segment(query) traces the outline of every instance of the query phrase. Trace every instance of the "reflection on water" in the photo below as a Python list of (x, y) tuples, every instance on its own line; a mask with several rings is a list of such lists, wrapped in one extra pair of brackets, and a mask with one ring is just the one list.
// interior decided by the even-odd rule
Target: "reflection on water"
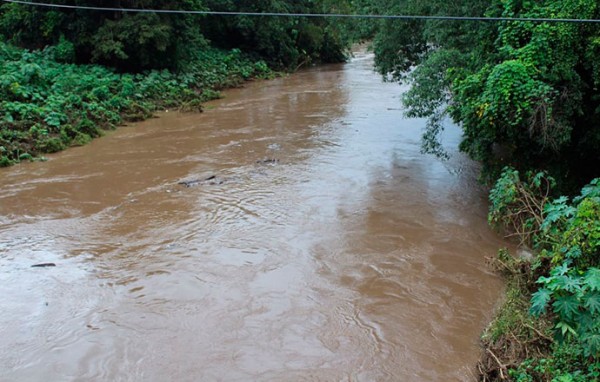
[[(483, 260), (503, 244), (486, 226), (484, 194), (474, 180), (474, 165), (457, 153), (445, 164), (418, 152), (422, 121), (404, 119), (399, 106), (400, 86), (385, 83), (370, 69), (371, 58), (361, 54), (349, 64), (328, 66), (230, 91), (226, 99), (214, 102), (204, 114), (163, 113), (159, 118), (124, 128), (86, 146), (52, 156), (49, 162), (22, 165), (0, 171), (0, 314), (0, 380), (139, 380), (310, 381), (468, 380), (478, 354), (478, 335), (489, 318), (502, 283), (487, 270)], [(58, 264), (53, 268), (30, 268), (44, 261)], [(458, 132), (451, 129), (447, 137), (454, 147)]]

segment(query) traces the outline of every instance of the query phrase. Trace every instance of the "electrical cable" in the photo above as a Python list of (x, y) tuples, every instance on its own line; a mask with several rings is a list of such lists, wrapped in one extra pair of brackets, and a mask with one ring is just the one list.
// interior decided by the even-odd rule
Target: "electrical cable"
[(415, 20), (463, 21), (498, 22), (509, 22), (513, 21), (523, 22), (546, 23), (587, 23), (600, 24), (600, 19), (545, 18), (503, 17), (450, 16), (422, 15), (391, 15), (369, 14), (343, 14), (321, 13), (291, 13), (269, 12), (247, 12), (184, 10), (154, 9), (128, 8), (84, 6), (45, 3), (17, 0), (2, 0), (2, 2), (40, 7), (81, 10), (139, 13), (182, 14), (209, 15), (226, 16), (258, 16), (281, 17), (326, 18), (369, 19)]

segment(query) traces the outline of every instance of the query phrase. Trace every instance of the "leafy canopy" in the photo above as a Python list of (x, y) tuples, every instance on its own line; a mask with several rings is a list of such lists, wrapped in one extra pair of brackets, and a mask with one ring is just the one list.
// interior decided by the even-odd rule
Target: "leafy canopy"
[[(375, 41), (378, 69), (394, 79), (411, 83), (413, 88), (404, 99), (409, 115), (430, 118), (424, 138), (426, 151), (435, 152), (438, 147), (435, 141), (443, 127), (441, 123), (447, 114), (463, 127), (464, 135), (461, 149), (483, 163), (483, 178), (493, 180), (507, 164), (521, 170), (545, 169), (570, 191), (599, 175), (600, 167), (588, 164), (600, 162), (600, 99), (597, 94), (600, 77), (600, 29), (597, 25), (583, 24), (511, 22), (489, 23), (438, 21), (413, 21), (404, 23), (385, 21)], [(600, 10), (596, 0), (554, 0), (542, 1), (504, 0), (477, 0), (465, 2), (450, 2), (431, 0), (419, 2), (381, 0), (373, 2), (381, 12), (441, 15), (567, 18), (599, 18)]]

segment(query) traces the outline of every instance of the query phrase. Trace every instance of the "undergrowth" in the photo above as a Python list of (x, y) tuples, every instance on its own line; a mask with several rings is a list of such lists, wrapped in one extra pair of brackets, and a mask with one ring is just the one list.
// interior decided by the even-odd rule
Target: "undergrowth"
[(487, 328), (482, 336), (485, 351), (478, 365), (478, 370), (482, 381), (500, 381), (509, 379), (511, 370), (519, 366), (523, 359), (543, 357), (552, 343), (551, 323), (547, 320), (539, 320), (529, 314), (530, 300), (531, 291), (535, 288), (535, 277), (540, 274), (541, 265), (534, 269), (529, 261), (524, 259), (513, 258), (505, 248), (498, 252), (498, 257), (492, 260), (492, 266), (506, 277), (507, 283), (504, 301), (495, 318)]
[(600, 179), (595, 179), (574, 198), (551, 196), (554, 180), (543, 173), (528, 173), (523, 177), (514, 169), (505, 169), (491, 194), (490, 222), (504, 228), (508, 235), (516, 235), (521, 243), (531, 246), (536, 255), (530, 259), (514, 258), (504, 249), (492, 263), (506, 276), (508, 286), (504, 304), (482, 337), (485, 351), (478, 365), (481, 381), (539, 381), (600, 381), (600, 259)]
[(263, 61), (254, 62), (247, 58), (238, 50), (225, 51), (212, 49), (196, 52), (193, 59), (183, 66), (179, 74), (167, 71), (150, 71), (139, 74), (122, 74), (105, 67), (94, 65), (78, 65), (66, 63), (64, 59), (68, 46), (49, 47), (41, 51), (28, 51), (0, 42), (0, 166), (8, 166), (23, 160), (39, 159), (45, 153), (53, 153), (75, 145), (82, 145), (124, 122), (138, 121), (151, 117), (154, 111), (166, 108), (176, 108), (201, 111), (201, 104), (208, 100), (218, 98), (220, 89), (238, 86), (248, 79), (273, 76), (273, 73)]

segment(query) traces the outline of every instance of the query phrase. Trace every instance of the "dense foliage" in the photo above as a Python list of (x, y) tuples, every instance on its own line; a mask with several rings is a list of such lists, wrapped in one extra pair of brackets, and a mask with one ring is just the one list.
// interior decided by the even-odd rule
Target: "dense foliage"
[[(435, 139), (441, 130), (444, 118), (448, 115), (463, 127), (465, 137), (460, 148), (484, 164), (484, 179), (493, 180), (507, 163), (521, 170), (544, 169), (554, 176), (562, 187), (582, 184), (600, 174), (600, 100), (597, 89), (600, 82), (600, 27), (589, 24), (507, 22), (500, 23), (421, 21), (402, 23), (388, 21), (383, 24), (375, 42), (378, 67), (384, 73), (390, 73), (394, 79), (412, 82), (414, 86), (405, 98), (409, 116), (430, 117), (430, 122), (425, 137), (425, 148), (434, 152), (439, 148)], [(600, 9), (596, 0), (559, 0), (537, 1), (507, 0), (478, 0), (458, 2), (431, 0), (421, 2), (380, 0), (371, 2), (378, 4), (380, 12), (476, 16), (575, 18), (599, 18)]]
[[(173, 14), (106, 12), (69, 9), (53, 9), (12, 4), (5, 4), (0, 7), (0, 32), (10, 43), (31, 49), (39, 49), (62, 42), (72, 44), (72, 49), (63, 59), (80, 63), (96, 63), (110, 66), (125, 71), (138, 71), (146, 69), (181, 69), (181, 64), (195, 59), (193, 52), (207, 48), (209, 39), (213, 46), (229, 49), (237, 48), (260, 57), (270, 64), (283, 69), (294, 69), (299, 65), (313, 61), (338, 62), (344, 60), (344, 50), (349, 42), (342, 23), (328, 19), (308, 18), (237, 16), (213, 16)], [(107, 1), (85, 0), (48, 0), (52, 3), (88, 6), (182, 10), (205, 10), (247, 12), (320, 13), (329, 12), (350, 12), (349, 2), (326, 0), (317, 1), (307, 0), (300, 1), (280, 0), (239, 1), (191, 0), (178, 1), (168, 0), (129, 0)]]
[(244, 57), (239, 50), (225, 51), (210, 49), (196, 53), (197, 60), (187, 65), (186, 73), (176, 74), (166, 71), (152, 71), (141, 74), (120, 74), (101, 66), (67, 64), (59, 62), (63, 53), (61, 45), (34, 52), (12, 47), (0, 41), (0, 166), (6, 166), (20, 160), (29, 159), (43, 153), (55, 152), (71, 145), (80, 145), (101, 134), (103, 129), (112, 128), (124, 121), (140, 120), (149, 117), (155, 109), (175, 106), (190, 109), (200, 109), (200, 103), (218, 96), (218, 89), (237, 85), (250, 78), (270, 75), (270, 71), (264, 61), (253, 62)]
[[(225, 48), (238, 47), (245, 51), (252, 52), (268, 59), (269, 63), (281, 68), (294, 68), (310, 62), (340, 62), (344, 60), (344, 48), (350, 43), (346, 22), (323, 18), (282, 17), (228, 16), (212, 16), (205, 21), (203, 31), (210, 40)], [(349, 2), (328, 0), (316, 1), (307, 0), (295, 1), (271, 0), (225, 0), (204, 0), (210, 10), (246, 12), (311, 13), (351, 13)]]
[[(526, 359), (511, 372), (517, 381), (550, 380), (564, 380), (585, 381), (600, 377), (600, 178), (595, 179), (581, 190), (581, 194), (571, 200), (567, 197), (552, 198), (548, 196), (556, 182), (545, 173), (527, 173), (523, 178), (517, 170), (506, 168), (490, 194), (490, 222), (507, 228), (536, 250), (537, 256), (529, 262), (521, 260), (522, 264), (529, 263), (521, 272), (520, 277), (527, 280), (518, 293), (531, 298), (529, 313), (543, 322), (552, 322), (556, 343), (540, 356)], [(505, 335), (514, 329), (502, 328), (498, 331)], [(572, 360), (571, 364), (563, 362), (565, 358)], [(525, 315), (522, 308), (516, 315)], [(527, 325), (535, 326), (536, 322)]]
[[(72, 54), (60, 58), (70, 61), (75, 60), (79, 63), (95, 63), (107, 65), (128, 71), (137, 71), (154, 68), (177, 68), (179, 63), (191, 58), (190, 54), (200, 48), (206, 47), (206, 42), (200, 30), (201, 17), (193, 15), (180, 15), (141, 13), (103, 12), (69, 9), (55, 9), (14, 4), (5, 4), (0, 7), (0, 32), (10, 43), (30, 49), (41, 49), (49, 45), (57, 45), (61, 40), (73, 45)], [(181, 10), (204, 9), (201, 0), (129, 0), (107, 1), (81, 0), (72, 1), (60, 0), (50, 0), (49, 3), (87, 6), (101, 6), (139, 8), (175, 9)]]
[[(242, 80), (271, 74), (269, 66), (291, 70), (312, 62), (339, 62), (345, 58), (344, 51), (350, 40), (346, 24), (325, 19), (280, 17), (225, 17), (184, 14), (106, 12), (81, 9), (48, 8), (6, 3), (0, 6), (0, 42), (0, 76), (0, 165), (4, 166), (48, 152), (55, 152), (71, 145), (82, 144), (122, 122), (147, 118), (154, 109), (168, 107), (199, 108), (201, 102), (216, 97), (218, 89), (239, 84)], [(251, 1), (173, 0), (127, 0), (109, 1), (75, 0), (48, 0), (55, 4), (177, 10), (200, 10), (321, 13), (326, 12), (349, 12), (349, 2), (271, 0)]]

